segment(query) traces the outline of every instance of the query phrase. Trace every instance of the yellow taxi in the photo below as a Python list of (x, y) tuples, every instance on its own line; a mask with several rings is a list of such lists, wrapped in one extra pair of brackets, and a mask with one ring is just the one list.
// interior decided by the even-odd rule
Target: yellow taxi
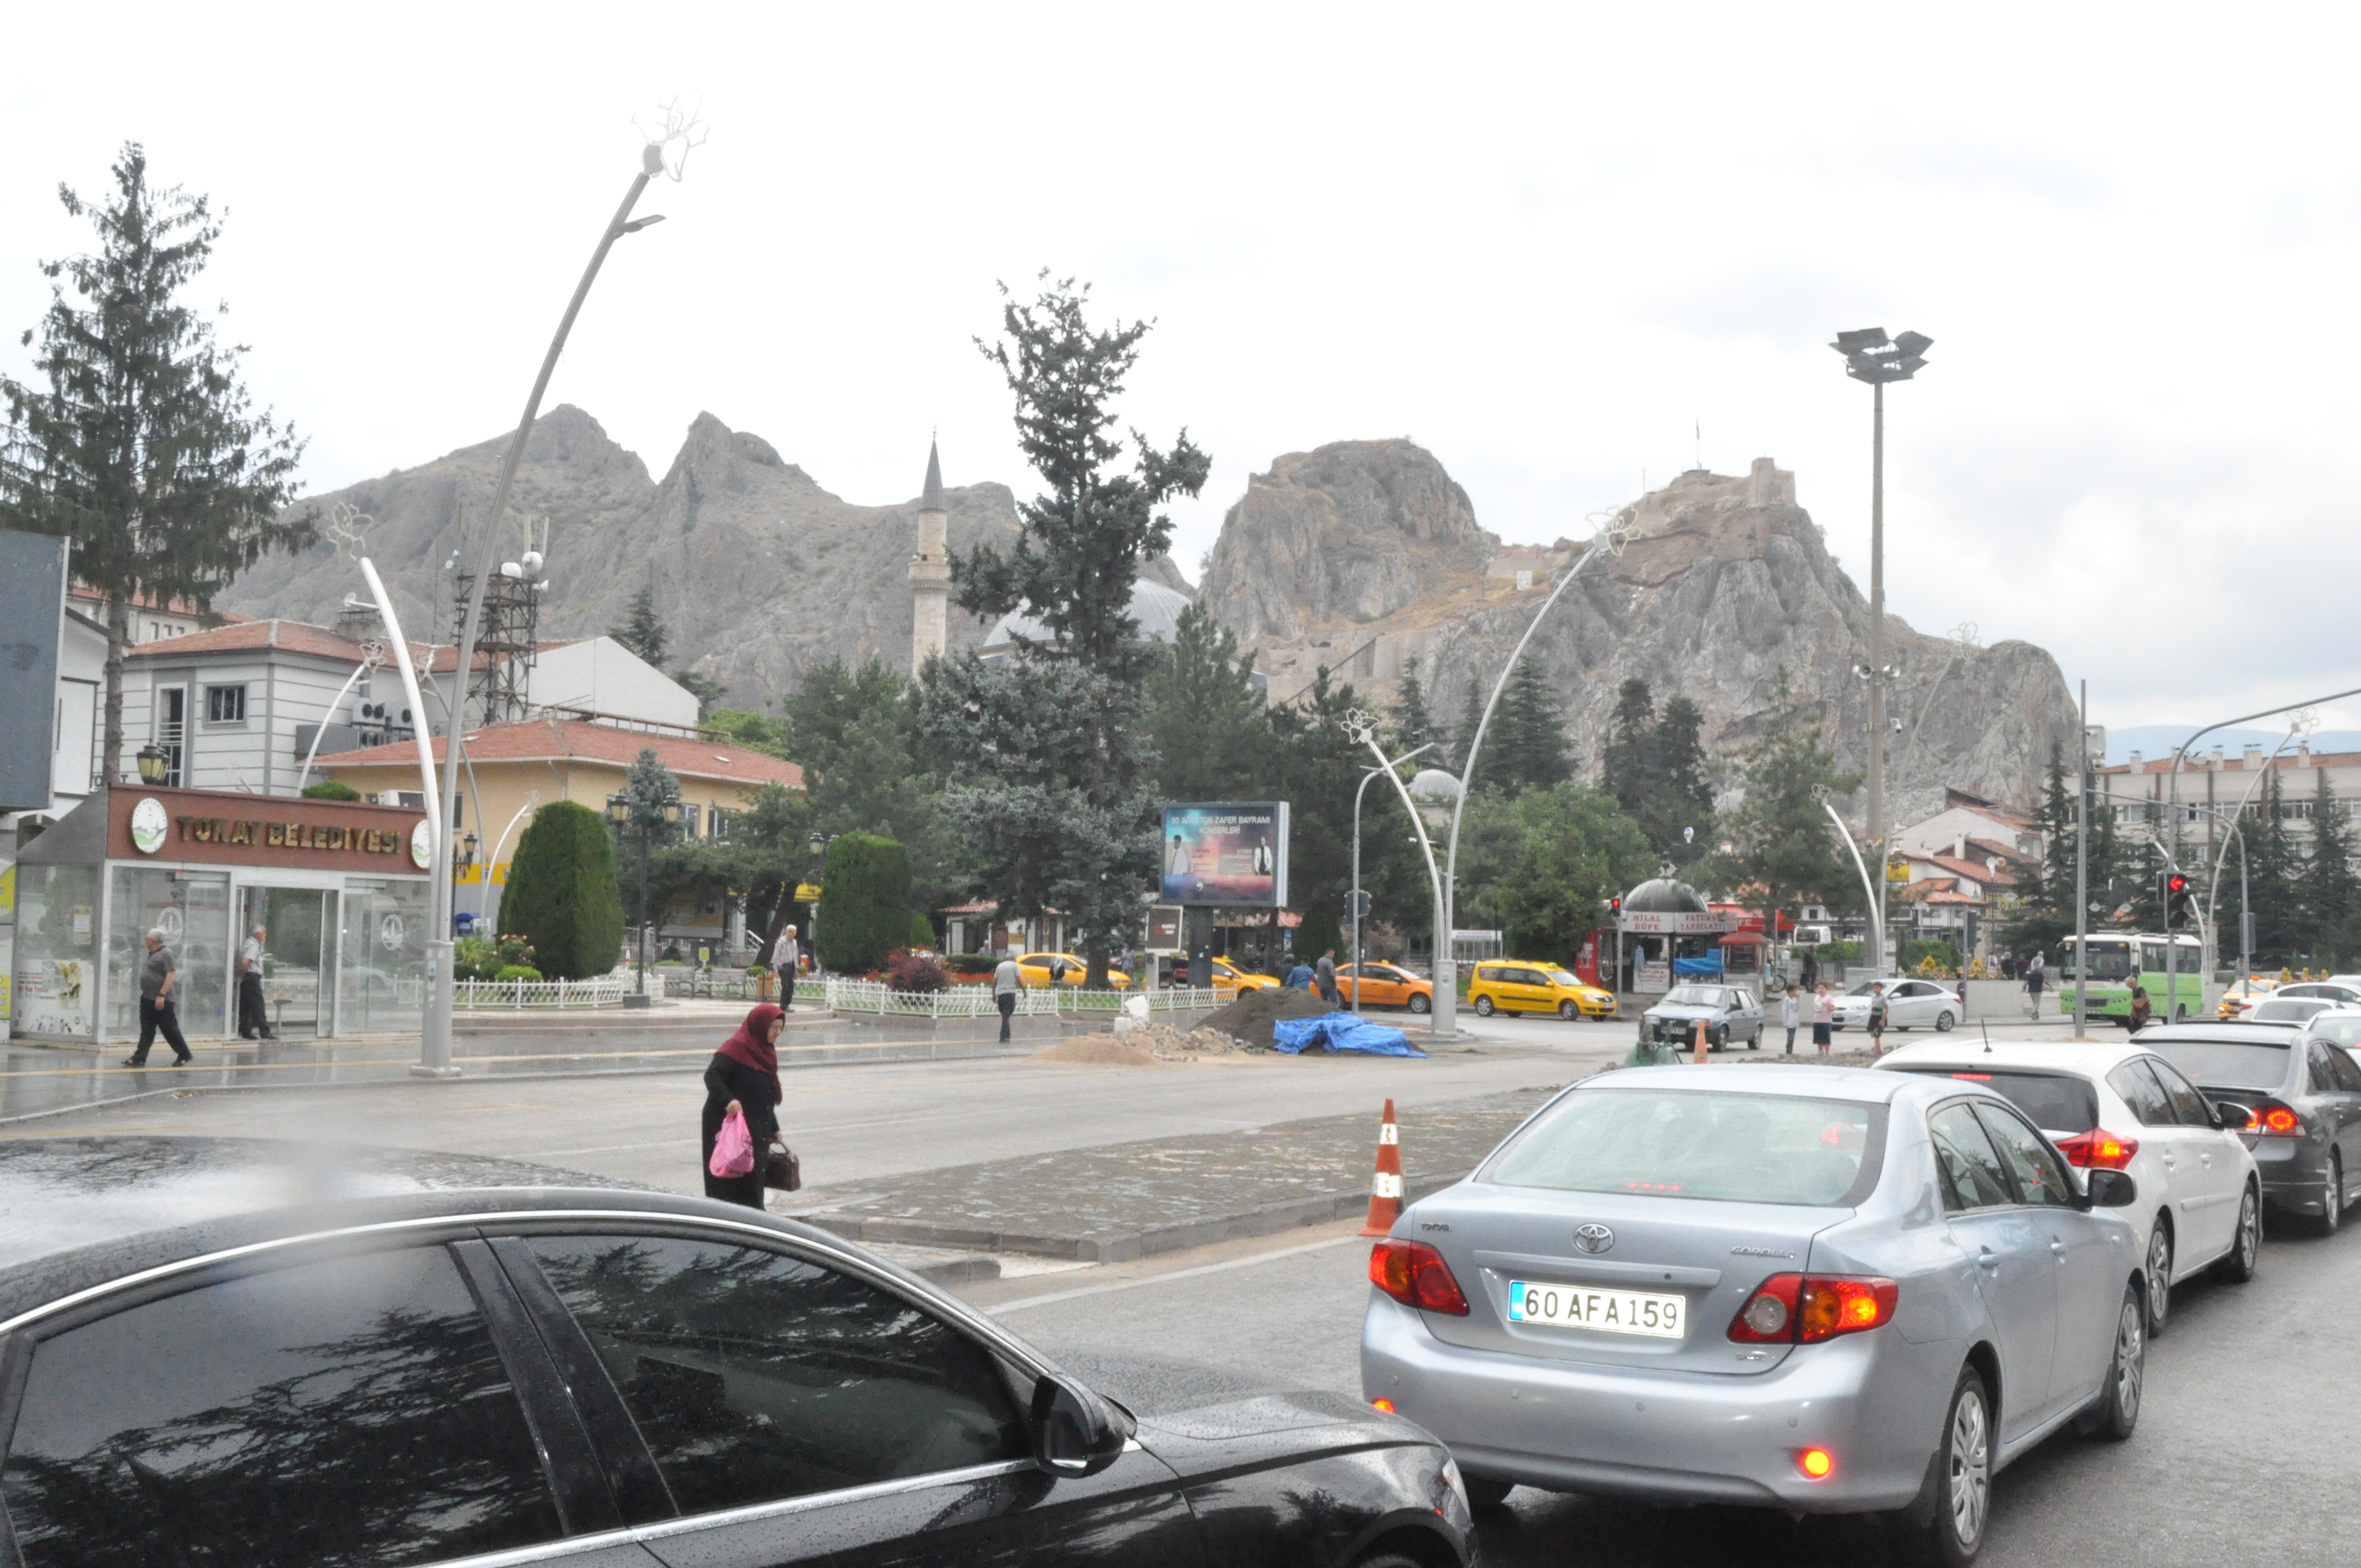
[(1553, 1013), (1569, 1021), (1578, 1018), (1612, 1019), (1618, 1008), (1612, 992), (1583, 981), (1572, 972), (1554, 965), (1511, 959), (1481, 961), (1473, 970), (1467, 1000), (1478, 1015), (1489, 1017), (1496, 1013)]
[(1389, 963), (1374, 961), (1340, 966), (1336, 971), (1338, 990), (1348, 1004), (1402, 1007), (1415, 1014), (1424, 1014), (1433, 1011), (1433, 983)]
[(1234, 997), (1241, 992), (1279, 988), (1281, 983), (1276, 978), (1241, 970), (1225, 958), (1215, 957), (1209, 965), (1212, 972), (1211, 985), (1217, 994)]
[[(1081, 986), (1088, 972), (1088, 959), (1070, 953), (1043, 952), (1020, 955), (1016, 960), (1019, 967), (1021, 982), (1027, 987), (1045, 987), (1054, 983)], [(1110, 965), (1106, 978), (1108, 986), (1118, 989), (1128, 989), (1131, 977)]]

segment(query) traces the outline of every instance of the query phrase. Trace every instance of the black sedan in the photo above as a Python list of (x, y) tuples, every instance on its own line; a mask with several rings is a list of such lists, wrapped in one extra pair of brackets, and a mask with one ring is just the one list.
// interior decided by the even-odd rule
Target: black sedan
[(2361, 1069), (2349, 1052), (2295, 1024), (2235, 1020), (2150, 1026), (2134, 1038), (2168, 1059), (2212, 1099), (2244, 1105), (2250, 1113), (2243, 1130), (2261, 1177), (2267, 1208), (2308, 1222), (2319, 1234), (2333, 1234), (2361, 1190)]
[(33, 1568), (91, 1564), (541, 1563), (583, 1568), (760, 1568), (786, 1563), (1327, 1563), (1379, 1568), (1461, 1568), (1476, 1555), (1465, 1486), (1444, 1448), (1411, 1423), (1333, 1396), (1268, 1395), (1139, 1419), (952, 1297), (823, 1231), (701, 1199), (569, 1185), (567, 1173), (451, 1157), (339, 1154), (225, 1140), (54, 1139), (0, 1145), (1, 1558)]

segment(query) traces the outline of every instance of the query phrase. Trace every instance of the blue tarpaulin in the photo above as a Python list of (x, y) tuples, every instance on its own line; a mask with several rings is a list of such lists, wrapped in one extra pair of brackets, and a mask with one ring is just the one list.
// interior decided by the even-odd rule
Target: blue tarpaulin
[(1681, 958), (1673, 960), (1673, 973), (1679, 975), (1720, 975), (1724, 970), (1719, 948), (1714, 948), (1705, 958)]
[(1411, 1046), (1403, 1030), (1361, 1019), (1351, 1013), (1339, 1011), (1310, 1017), (1275, 1022), (1273, 1025), (1275, 1049), (1290, 1055), (1324, 1046), (1331, 1050), (1423, 1058), (1428, 1054)]

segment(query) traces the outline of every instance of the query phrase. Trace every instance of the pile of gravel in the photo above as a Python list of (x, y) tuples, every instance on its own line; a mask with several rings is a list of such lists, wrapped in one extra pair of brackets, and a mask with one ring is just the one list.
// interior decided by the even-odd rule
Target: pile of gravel
[(1203, 1025), (1185, 1032), (1166, 1024), (1149, 1023), (1113, 1035), (1077, 1036), (1030, 1055), (1030, 1060), (1046, 1064), (1147, 1067), (1244, 1054), (1253, 1049), (1245, 1041)]
[(1303, 988), (1262, 988), (1243, 992), (1231, 1003), (1204, 1019), (1200, 1027), (1236, 1037), (1252, 1048), (1268, 1049), (1274, 1047), (1273, 1025), (1278, 1021), (1321, 1015), (1332, 1011), (1317, 993)]

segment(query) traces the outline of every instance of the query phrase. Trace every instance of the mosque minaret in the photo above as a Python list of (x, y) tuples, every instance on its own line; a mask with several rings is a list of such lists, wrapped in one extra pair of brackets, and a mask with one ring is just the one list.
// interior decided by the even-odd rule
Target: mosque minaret
[(917, 547), (907, 571), (913, 598), (913, 678), (921, 674), (928, 659), (942, 655), (946, 650), (948, 601), (951, 577), (947, 554), (947, 513), (937, 445), (931, 441), (925, 484), (919, 506)]

